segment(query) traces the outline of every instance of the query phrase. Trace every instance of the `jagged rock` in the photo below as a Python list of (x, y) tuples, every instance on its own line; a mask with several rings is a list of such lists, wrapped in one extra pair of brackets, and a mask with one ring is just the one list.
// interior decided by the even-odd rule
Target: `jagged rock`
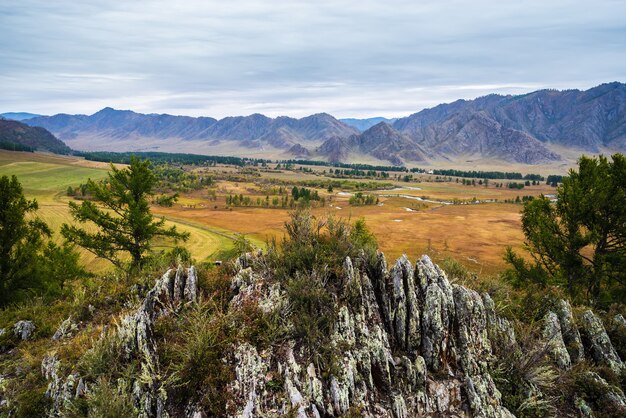
[(562, 299), (557, 302), (555, 309), (555, 312), (559, 320), (562, 337), (570, 357), (572, 363), (578, 363), (584, 359), (584, 350), (579, 331), (574, 321), (571, 306), (569, 302)]
[[(232, 407), (232, 416), (273, 416), (289, 412), (299, 417), (342, 416), (357, 407), (365, 417), (456, 416), (505, 417), (512, 416), (501, 404), (499, 391), (488, 372), (487, 364), (492, 357), (487, 309), (480, 294), (459, 286), (451, 286), (443, 272), (424, 256), (413, 269), (406, 257), (400, 258), (389, 271), (383, 254), (379, 252), (375, 266), (371, 270), (359, 269), (349, 258), (344, 261), (344, 276), (341, 282), (346, 302), (339, 302), (330, 344), (338, 350), (337, 366), (330, 375), (321, 378), (313, 364), (300, 365), (295, 354), (296, 341), (287, 341), (286, 346), (258, 355), (253, 347), (245, 345), (236, 346), (233, 361), (236, 377), (229, 387), (231, 398), (236, 400)], [(236, 295), (231, 302), (231, 308), (235, 308), (248, 299), (254, 299), (268, 312), (272, 309), (288, 309), (285, 293), (250, 270), (241, 275), (241, 268), (233, 279)], [(283, 383), (280, 395), (260, 388), (267, 388), (269, 376), (282, 376)], [(492, 325), (500, 323), (503, 334), (512, 335), (507, 323), (492, 312)], [(430, 343), (422, 341), (428, 333)], [(433, 350), (423, 350), (430, 345)]]
[(265, 376), (269, 367), (263, 361), (255, 348), (245, 343), (235, 348), (234, 352), (235, 364), (235, 380), (231, 383), (230, 388), (236, 399), (241, 400), (244, 404), (240, 411), (235, 415), (247, 418), (261, 415), (261, 405), (259, 401), (259, 396), (263, 391), (265, 387)]
[[(153, 332), (154, 320), (161, 315), (167, 315), (173, 310), (177, 310), (183, 304), (197, 300), (197, 279), (195, 269), (192, 267), (186, 270), (180, 267), (175, 271), (170, 269), (162, 277), (157, 280), (154, 286), (147, 294), (140, 306), (132, 313), (122, 318), (116, 332), (110, 337), (118, 340), (127, 360), (135, 360), (139, 362), (139, 377), (131, 382), (125, 382), (124, 386), (131, 388), (140, 417), (167, 418), (165, 390), (161, 378), (158, 357)], [(50, 414), (55, 415), (74, 397), (87, 393), (88, 383), (74, 372), (64, 379), (58, 376), (59, 362), (55, 355), (46, 356), (42, 362), (42, 374), (49, 382), (47, 394), (54, 401)], [(65, 334), (62, 329), (67, 329), (67, 323), (72, 323), (69, 317), (60, 327), (59, 338)], [(100, 338), (104, 338), (108, 335), (104, 329)]]
[(550, 310), (545, 317), (544, 320), (543, 336), (548, 346), (549, 353), (554, 362), (562, 369), (568, 369), (571, 365), (571, 360), (562, 336), (560, 320), (555, 313)]
[(460, 365), (465, 374), (472, 376), (487, 371), (487, 364), (491, 357), (491, 345), (488, 337), (487, 326), (487, 320), (485, 310), (482, 299), (478, 293), (474, 291), (458, 285), (453, 285), (453, 293), (456, 315), (456, 350)]
[(619, 357), (612, 344), (601, 321), (591, 310), (587, 310), (581, 316), (581, 332), (583, 336), (586, 350), (595, 362), (610, 367), (615, 373), (619, 374), (624, 366), (623, 362)]
[(478, 376), (466, 377), (464, 389), (468, 400), (469, 407), (475, 417), (504, 418), (510, 417), (514, 418), (514, 415), (510, 413), (507, 409), (501, 406), (501, 394), (498, 390), (493, 380), (489, 374)]
[(5, 397), (6, 386), (6, 382), (9, 380), (4, 375), (0, 375), (0, 413), (2, 408), (4, 408), (8, 406), (8, 401)]
[(578, 398), (575, 402), (575, 405), (579, 411), (581, 416), (584, 418), (593, 418), (594, 416), (593, 411), (586, 402), (582, 399)]
[(13, 330), (15, 336), (22, 340), (27, 340), (31, 338), (36, 328), (32, 321), (24, 320), (20, 320), (14, 324)]
[[(602, 399), (602, 404), (607, 405), (610, 410), (615, 413), (619, 412), (623, 414), (618, 416), (626, 416), (626, 398), (621, 389), (615, 386), (611, 385), (604, 379), (595, 372), (587, 372), (587, 377), (601, 388), (597, 392)], [(611, 415), (615, 417), (619, 415)]]
[(60, 325), (52, 337), (52, 340), (55, 341), (65, 338), (69, 337), (78, 329), (77, 324), (73, 323), (70, 316), (60, 324)]
[(63, 412), (75, 397), (82, 395), (84, 388), (84, 382), (82, 387), (79, 386), (82, 381), (76, 372), (69, 375), (64, 379), (58, 375), (59, 372), (60, 362), (55, 354), (51, 356), (45, 356), (42, 361), (41, 368), (42, 375), (49, 383), (45, 394), (52, 402), (50, 413), (51, 416), (61, 416)]
[(613, 318), (613, 321), (616, 326), (621, 327), (625, 327), (626, 329), (626, 318), (622, 317), (624, 316), (620, 314), (616, 314)]
[(391, 311), (391, 324), (393, 328), (395, 339), (401, 347), (413, 353), (420, 348), (420, 314), (414, 280), (414, 272), (410, 262), (406, 256), (403, 256), (397, 260), (390, 272), (392, 284)]
[(454, 318), (454, 300), (452, 294), (452, 289), (445, 275), (427, 256), (423, 256), (417, 263), (416, 267), (418, 279), (423, 297), (423, 302), (421, 327), (422, 343), (422, 354), (428, 367), (436, 371), (441, 371), (448, 367), (448, 362), (452, 347), (451, 343), (450, 326)]
[(489, 294), (483, 292), (482, 297), (486, 315), (487, 323), (487, 332), (495, 355), (512, 350), (517, 346), (514, 328), (513, 327), (508, 319), (503, 318), (496, 314), (495, 305)]

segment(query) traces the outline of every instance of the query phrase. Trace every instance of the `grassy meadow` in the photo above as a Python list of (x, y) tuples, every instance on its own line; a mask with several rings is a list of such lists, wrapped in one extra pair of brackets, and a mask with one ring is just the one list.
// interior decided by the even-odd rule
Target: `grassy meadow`
[[(108, 164), (96, 163), (73, 157), (65, 157), (46, 154), (0, 151), (0, 175), (16, 175), (21, 183), (27, 198), (36, 199), (39, 205), (38, 216), (46, 222), (54, 232), (57, 239), (61, 239), (58, 232), (62, 224), (74, 222), (68, 210), (68, 203), (72, 198), (65, 196), (68, 186), (75, 187), (85, 182), (89, 179), (98, 180), (106, 177)], [(167, 223), (191, 234), (190, 238), (186, 245), (198, 260), (202, 260), (208, 258), (218, 250), (231, 245), (232, 240), (230, 236), (214, 232), (208, 226), (196, 225), (186, 221), (180, 222), (168, 219)], [(111, 266), (108, 262), (97, 258), (87, 251), (81, 251), (81, 261), (92, 271), (101, 271)], [(162, 249), (170, 247), (172, 243), (155, 242), (155, 248)]]

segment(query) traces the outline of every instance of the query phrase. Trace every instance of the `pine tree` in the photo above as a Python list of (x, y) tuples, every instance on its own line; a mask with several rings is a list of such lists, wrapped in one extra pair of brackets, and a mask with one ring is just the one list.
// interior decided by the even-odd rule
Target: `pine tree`
[[(71, 213), (75, 220), (82, 224), (89, 223), (91, 228), (83, 229), (73, 225), (63, 224), (61, 231), (66, 239), (111, 262), (120, 268), (123, 264), (122, 254), (127, 253), (131, 259), (131, 268), (141, 267), (150, 251), (152, 239), (159, 237), (187, 240), (189, 233), (179, 233), (175, 227), (165, 228), (165, 219), (155, 220), (150, 211), (148, 198), (153, 195), (157, 180), (150, 167), (150, 161), (132, 157), (128, 168), (118, 169), (111, 163), (111, 171), (106, 182), (98, 183), (91, 180), (86, 185), (94, 200), (84, 201), (79, 205), (73, 202), (69, 203)], [(94, 225), (97, 230), (92, 233)]]
[(64, 280), (77, 278), (85, 273), (78, 265), (78, 254), (67, 244), (59, 246), (49, 240), (51, 232), (47, 225), (35, 215), (39, 204), (34, 200), (28, 200), (24, 197), (23, 190), (16, 177), (1, 176), (0, 181), (0, 305), (19, 300), (19, 297), (34, 292), (39, 293), (56, 294), (62, 289)]
[(533, 262), (529, 263), (509, 249), (506, 258), (514, 268), (512, 280), (515, 284), (525, 287), (531, 284), (559, 286), (567, 290), (571, 296), (598, 303), (608, 303), (612, 300), (623, 300), (626, 294), (626, 211), (626, 158), (620, 154), (614, 154), (611, 162), (604, 157), (594, 158), (582, 157), (579, 161), (579, 171), (571, 170), (569, 175), (557, 189), (557, 200), (555, 204), (543, 196), (529, 200), (522, 212), (522, 227)]

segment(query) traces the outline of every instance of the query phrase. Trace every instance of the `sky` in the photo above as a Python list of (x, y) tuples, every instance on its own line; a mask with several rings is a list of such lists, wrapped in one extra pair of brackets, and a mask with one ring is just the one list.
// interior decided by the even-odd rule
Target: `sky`
[(250, 0), (205, 1), (139, 0), (111, 1), (91, 0), (0, 0), (0, 112), (21, 111), (45, 114), (68, 113), (91, 114), (106, 106), (141, 112), (220, 117), (258, 113), (299, 117), (324, 111), (338, 117), (406, 116), (422, 109), (462, 98), (469, 99), (492, 93), (520, 94), (544, 88), (586, 89), (607, 81), (626, 81), (626, 0), (575, 1), (571, 0), (483, 0), (461, 1), (437, 0), (313, 0), (254, 1)]

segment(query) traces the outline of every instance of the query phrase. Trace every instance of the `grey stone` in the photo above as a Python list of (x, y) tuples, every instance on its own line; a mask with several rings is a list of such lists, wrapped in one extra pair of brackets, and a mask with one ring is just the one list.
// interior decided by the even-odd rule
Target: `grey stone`
[(562, 299), (557, 302), (555, 309), (555, 313), (557, 314), (563, 339), (572, 363), (578, 363), (584, 359), (584, 350), (580, 334), (573, 317), (571, 305), (568, 301)]
[(22, 340), (27, 340), (31, 338), (36, 328), (32, 321), (26, 320), (20, 320), (14, 324), (13, 330), (15, 336)]
[(555, 313), (549, 310), (544, 319), (543, 336), (548, 347), (548, 351), (551, 357), (558, 367), (562, 369), (568, 369), (571, 365), (571, 361), (569, 353), (566, 348), (561, 330), (561, 325), (559, 319)]
[(71, 316), (62, 322), (52, 337), (52, 341), (57, 341), (61, 339), (70, 337), (78, 328), (76, 324), (72, 322)]
[(595, 362), (610, 367), (615, 373), (619, 374), (624, 366), (623, 362), (619, 357), (612, 344), (601, 321), (591, 310), (587, 310), (581, 316), (581, 332), (584, 338), (585, 348)]

